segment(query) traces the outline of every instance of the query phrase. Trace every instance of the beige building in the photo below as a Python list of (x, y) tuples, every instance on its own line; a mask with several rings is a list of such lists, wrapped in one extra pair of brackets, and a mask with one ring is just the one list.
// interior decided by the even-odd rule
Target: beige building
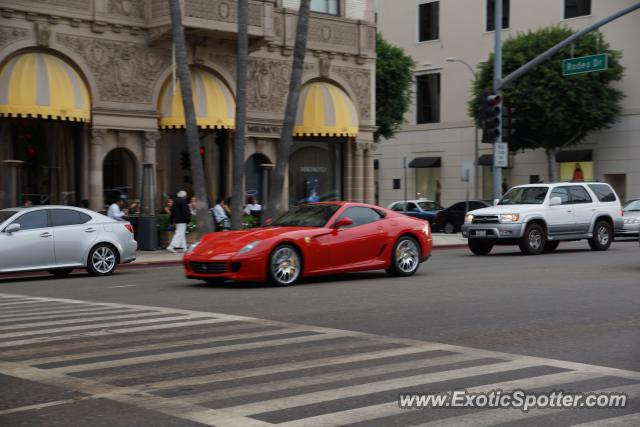
[[(440, 200), (446, 206), (466, 198), (466, 184), (461, 180), (464, 163), (474, 162), (474, 126), (466, 110), (474, 73), (463, 63), (446, 61), (451, 58), (466, 62), (474, 71), (479, 62), (485, 61), (494, 48), (493, 15), (493, 0), (401, 0), (395, 1), (377, 0), (378, 29), (388, 41), (403, 48), (416, 62), (413, 102), (401, 132), (391, 141), (383, 141), (375, 155), (377, 162), (376, 181), (379, 204), (384, 205), (405, 198), (405, 191), (409, 198), (424, 197)], [(603, 27), (602, 31), (613, 48), (623, 51), (622, 63), (626, 68), (625, 78), (617, 86), (627, 95), (623, 102), (623, 114), (618, 123), (608, 130), (591, 134), (583, 144), (565, 149), (556, 159), (560, 178), (571, 179), (578, 163), (585, 177), (610, 182), (622, 198), (640, 197), (640, 76), (640, 50), (636, 47), (640, 36), (640, 12), (636, 11)], [(527, 30), (564, 23), (574, 29), (580, 29), (635, 3), (635, 0), (601, 1), (597, 0), (504, 0), (503, 38), (507, 39)], [(510, 168), (503, 171), (508, 186), (548, 179), (546, 154), (541, 150), (529, 151), (512, 156)], [(491, 200), (491, 145), (481, 143), (478, 170), (478, 199)], [(473, 198), (475, 183), (470, 182), (470, 193)], [(403, 160), (408, 164), (406, 183)]]
[[(129, 199), (140, 198), (144, 186), (156, 194), (158, 203), (182, 189), (191, 190), (190, 177), (180, 94), (173, 79), (171, 27), (167, 0), (2, 0), (0, 12), (0, 207), (14, 205), (27, 198), (36, 204), (55, 203), (76, 204), (86, 198), (97, 209), (125, 194)], [(374, 201), (373, 134), (375, 119), (375, 30), (373, 0), (313, 0), (301, 99), (285, 193), (288, 201), (344, 199)], [(235, 113), (237, 2), (232, 0), (185, 0), (181, 2), (186, 33), (203, 160), (211, 199), (231, 194), (231, 147)], [(248, 113), (245, 190), (262, 201), (267, 165), (274, 163), (287, 96), (299, 1), (290, 0), (251, 0), (249, 13), (250, 55), (248, 67)]]

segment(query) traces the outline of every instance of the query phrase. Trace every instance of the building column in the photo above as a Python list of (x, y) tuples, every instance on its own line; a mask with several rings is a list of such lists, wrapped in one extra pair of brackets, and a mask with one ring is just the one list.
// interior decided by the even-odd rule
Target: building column
[(377, 147), (376, 143), (368, 143), (367, 148), (364, 153), (364, 202), (370, 204), (375, 204), (375, 190), (374, 173), (373, 154)]
[(363, 202), (364, 196), (364, 176), (363, 172), (364, 160), (364, 152), (366, 148), (366, 144), (358, 142), (355, 142), (354, 147), (355, 156), (354, 157), (354, 162), (352, 182), (352, 186), (353, 190), (352, 197), (354, 202)]
[(353, 145), (351, 139), (345, 144), (344, 151), (343, 180), (343, 189), (342, 200), (351, 201), (353, 196), (352, 188), (353, 162)]
[(91, 129), (89, 160), (89, 195), (90, 207), (94, 210), (99, 211), (103, 209), (104, 205), (103, 171), (103, 146), (107, 130), (105, 129)]
[[(144, 131), (144, 138), (143, 161), (143, 171), (145, 167), (150, 168), (149, 172), (146, 177), (143, 172), (142, 190), (149, 193), (145, 197), (150, 206), (147, 207), (150, 213), (154, 213), (157, 208), (158, 200), (161, 200), (157, 193), (158, 189), (156, 179), (157, 149), (157, 143), (161, 137), (161, 133), (158, 131)], [(145, 182), (146, 179), (150, 182)], [(146, 201), (140, 200), (144, 203)]]

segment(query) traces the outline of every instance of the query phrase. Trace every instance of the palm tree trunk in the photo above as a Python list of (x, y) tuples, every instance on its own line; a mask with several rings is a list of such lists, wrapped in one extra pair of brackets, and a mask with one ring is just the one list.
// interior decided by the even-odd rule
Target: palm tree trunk
[(245, 136), (246, 114), (246, 83), (248, 52), (248, 0), (238, 0), (238, 29), (237, 52), (236, 103), (236, 111), (235, 130), (233, 152), (233, 173), (232, 196), (231, 223), (233, 229), (240, 229), (242, 217), (244, 177)]
[(275, 168), (271, 182), (266, 217), (272, 218), (284, 210), (282, 204), (282, 199), (284, 180), (284, 175), (287, 168), (293, 137), (293, 132), (300, 93), (304, 60), (306, 50), (309, 21), (310, 0), (301, 0), (299, 9), (293, 61), (288, 95), (283, 126), (280, 140), (277, 146), (277, 155)]
[(545, 150), (546, 152), (548, 164), (548, 172), (549, 182), (558, 182), (557, 168), (555, 159), (557, 150), (554, 146), (553, 148), (548, 148)]
[(169, 4), (175, 52), (177, 71), (183, 103), (188, 151), (191, 160), (190, 164), (194, 190), (197, 201), (197, 212), (198, 234), (200, 236), (213, 230), (213, 223), (212, 218), (208, 211), (209, 204), (204, 173), (203, 162), (201, 161), (200, 146), (192, 93), (185, 38), (181, 18), (181, 13), (179, 0), (168, 0)]

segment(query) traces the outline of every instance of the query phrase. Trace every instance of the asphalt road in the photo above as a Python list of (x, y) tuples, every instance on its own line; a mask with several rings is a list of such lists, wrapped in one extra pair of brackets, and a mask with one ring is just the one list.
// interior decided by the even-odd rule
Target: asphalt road
[[(90, 278), (81, 271), (64, 280), (42, 276), (0, 280), (0, 323), (27, 307), (25, 325), (18, 322), (0, 328), (0, 344), (9, 350), (7, 359), (0, 354), (0, 382), (14, 390), (0, 399), (0, 424), (5, 425), (69, 425), (71, 417), (93, 425), (138, 425), (224, 425), (229, 419), (215, 412), (205, 416), (193, 408), (174, 408), (165, 401), (159, 408), (144, 400), (132, 403), (106, 386), (76, 380), (95, 377), (112, 386), (138, 386), (173, 379), (182, 391), (184, 386), (175, 375), (198, 376), (210, 371), (183, 372), (207, 363), (194, 345), (204, 345), (194, 338), (187, 350), (196, 363), (185, 367), (170, 357), (158, 367), (152, 343), (140, 348), (145, 368), (138, 372), (106, 355), (104, 346), (125, 345), (120, 353), (133, 352), (129, 344), (102, 342), (91, 333), (114, 333), (119, 324), (107, 315), (103, 327), (89, 328), (79, 314), (60, 326), (67, 303), (53, 299), (66, 298), (85, 302), (118, 303), (108, 310), (144, 310), (132, 317), (153, 314), (161, 328), (183, 315), (197, 322), (249, 322), (252, 328), (277, 328), (285, 342), (302, 342), (278, 357), (293, 363), (308, 363), (298, 353), (314, 343), (316, 334), (328, 334), (332, 344), (325, 348), (347, 357), (361, 339), (378, 352), (394, 346), (426, 346), (432, 351), (456, 354), (450, 363), (473, 356), (469, 376), (447, 383), (447, 387), (474, 387), (478, 381), (473, 372), (490, 375), (492, 369), (476, 371), (478, 365), (506, 361), (519, 364), (529, 356), (539, 357), (537, 364), (508, 372), (516, 377), (490, 378), (493, 383), (516, 381), (518, 375), (567, 375), (561, 371), (585, 369), (585, 375), (599, 373), (575, 390), (585, 390), (634, 385), (640, 381), (640, 365), (640, 249), (637, 242), (616, 242), (608, 252), (591, 252), (585, 242), (562, 244), (556, 253), (525, 258), (514, 248), (498, 248), (488, 257), (473, 256), (466, 249), (440, 249), (412, 278), (394, 279), (379, 271), (308, 280), (292, 288), (273, 288), (257, 284), (230, 284), (210, 286), (184, 279), (179, 267), (126, 268), (109, 278)], [(303, 379), (296, 380), (302, 396), (298, 406), (282, 397), (270, 406), (266, 403), (283, 394), (256, 396), (238, 403), (239, 392), (221, 392), (226, 398), (206, 407), (217, 409), (232, 406), (234, 416), (236, 425), (249, 425), (247, 420), (269, 423), (291, 422), (308, 418), (305, 424), (334, 425), (324, 417), (347, 410), (350, 422), (362, 425), (406, 425), (439, 419), (443, 416), (392, 412), (392, 408), (376, 406), (390, 398), (374, 387), (359, 399), (357, 378), (340, 385), (355, 395), (328, 406), (319, 404), (324, 398)], [(638, 399), (623, 412), (581, 412), (549, 419), (545, 413), (534, 418), (531, 425), (568, 425), (622, 415), (620, 425), (637, 425)], [(103, 346), (75, 368), (73, 343), (82, 348), (85, 339), (89, 349), (95, 339)], [(434, 370), (423, 359), (417, 367), (406, 361), (414, 379)], [(519, 419), (501, 418), (493, 411), (486, 426), (501, 423), (528, 425)], [(12, 363), (24, 363), (50, 371), (20, 371)], [(383, 415), (375, 423), (362, 408), (371, 406)], [(30, 405), (48, 405), (53, 395), (58, 403), (37, 411), (38, 424)], [(86, 334), (58, 339), (60, 334), (87, 329)], [(46, 297), (53, 300), (12, 299), (11, 295)], [(256, 369), (251, 351), (242, 369)], [(214, 401), (210, 389), (197, 391)], [(376, 365), (380, 375), (389, 375), (387, 368)], [(96, 412), (119, 415), (96, 419)], [(469, 418), (468, 412), (446, 414)], [(165, 397), (187, 392), (165, 391)], [(139, 381), (130, 380), (133, 373), (144, 377)], [(166, 308), (155, 313), (149, 306)], [(111, 397), (98, 398), (100, 390)], [(126, 308), (120, 304), (146, 306)], [(166, 343), (179, 338), (161, 338)], [(256, 321), (232, 316), (249, 316)], [(62, 339), (60, 344), (46, 342)], [(288, 322), (286, 326), (271, 321)]]

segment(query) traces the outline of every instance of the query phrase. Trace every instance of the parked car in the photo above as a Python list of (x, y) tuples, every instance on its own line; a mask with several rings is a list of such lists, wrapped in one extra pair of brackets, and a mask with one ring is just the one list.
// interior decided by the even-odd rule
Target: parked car
[(119, 263), (132, 262), (136, 257), (137, 243), (133, 237), (133, 227), (127, 222), (114, 220), (103, 215), (84, 209), (65, 206), (39, 206), (30, 208), (15, 208), (0, 210), (0, 273), (40, 270), (45, 270), (57, 276), (67, 276), (74, 268), (86, 268), (89, 274), (103, 276), (113, 273)]
[(388, 206), (388, 209), (413, 217), (426, 220), (431, 224), (434, 223), (437, 212), (444, 208), (436, 202), (426, 199), (419, 199), (417, 200), (411, 200), (394, 202)]
[(195, 244), (183, 258), (186, 277), (214, 283), (227, 280), (269, 282), (279, 286), (293, 285), (302, 277), (370, 270), (386, 269), (389, 274), (396, 276), (411, 276), (418, 270), (420, 264), (429, 258), (433, 246), (428, 222), (375, 206), (357, 203), (337, 202), (323, 202), (301, 205), (280, 216), (266, 227), (220, 233), (210, 233), (204, 236), (201, 242)]
[(607, 250), (610, 246), (615, 232), (623, 227), (623, 219), (620, 201), (612, 188), (606, 183), (576, 183), (565, 183), (537, 184), (518, 186), (510, 189), (495, 206), (469, 212), (465, 218), (462, 236), (467, 237), (470, 250), (476, 255), (486, 255), (497, 244), (518, 245), (523, 253), (532, 255), (555, 251), (560, 241), (572, 241), (586, 239), (593, 250)]
[[(459, 232), (464, 221), (465, 214), (467, 213), (467, 202), (465, 201), (455, 203), (447, 208), (437, 212), (434, 225), (434, 231), (443, 231), (448, 234), (451, 234)], [(470, 200), (468, 203), (469, 211), (479, 209), (490, 206), (490, 204), (484, 201), (478, 200)]]
[(639, 237), (640, 225), (640, 199), (631, 199), (623, 207), (624, 216), (623, 218), (624, 224), (622, 229), (616, 231), (616, 237)]

